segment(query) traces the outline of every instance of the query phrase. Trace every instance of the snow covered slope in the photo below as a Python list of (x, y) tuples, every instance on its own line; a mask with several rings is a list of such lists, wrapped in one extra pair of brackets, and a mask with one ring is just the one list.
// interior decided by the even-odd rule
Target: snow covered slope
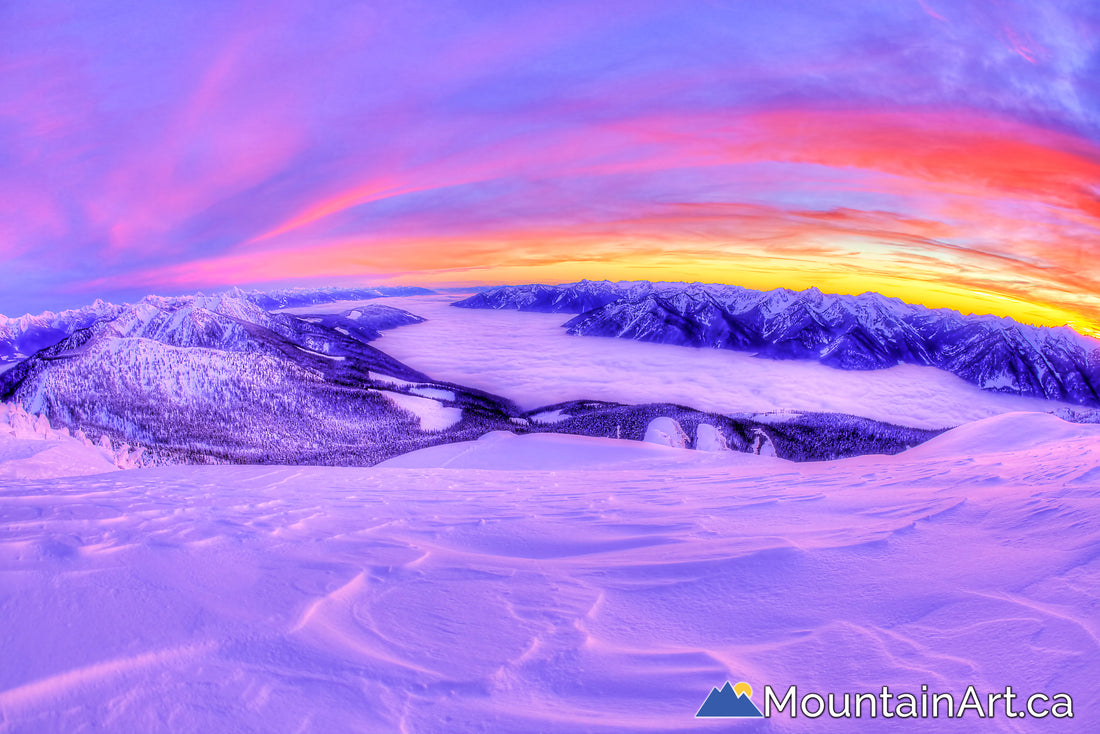
[[(188, 731), (633, 734), (724, 731), (878, 733), (945, 732), (1092, 734), (1100, 709), (1100, 427), (1063, 425), (1044, 415), (1013, 415), (961, 428), (906, 454), (807, 464), (746, 456), (728, 464), (585, 471), (172, 467), (79, 478), (0, 484), (0, 732), (45, 734), (96, 730), (147, 733)], [(978, 719), (972, 711), (958, 721), (778, 719), (754, 723), (695, 720), (707, 692), (728, 680), (751, 682), (758, 704), (764, 684), (806, 692), (947, 691), (1065, 692), (1073, 696), (1074, 719)], [(1029, 437), (1011, 453), (959, 453), (958, 439), (991, 449), (1010, 434)]]
[(440, 443), (470, 440), (493, 430), (553, 431), (642, 440), (647, 422), (662, 416), (686, 422), (691, 431), (700, 420), (717, 426), (736, 450), (750, 451), (750, 433), (765, 429), (779, 456), (796, 460), (814, 460), (869, 453), (894, 453), (929, 438), (929, 432), (883, 425), (847, 416), (800, 416), (779, 430), (757, 425), (751, 417), (734, 420), (669, 405), (568, 405), (570, 418), (554, 426), (526, 419), (505, 399), (454, 384), (437, 382), (364, 343), (380, 336), (378, 329), (422, 322), (420, 317), (390, 306), (367, 304), (334, 313), (295, 314), (267, 312), (249, 301), (223, 295), (165, 299), (152, 297), (43, 351), (0, 376), (0, 397), (20, 401), (62, 425), (146, 448), (152, 460), (197, 463), (265, 463), (364, 466), (412, 450)]
[(145, 447), (154, 459), (203, 463), (209, 462), (368, 465), (405, 451), (451, 440), (466, 440), (507, 425), (508, 404), (489, 395), (434, 381), (363, 342), (379, 334), (373, 326), (380, 320), (416, 321), (416, 317), (396, 309), (369, 309), (340, 316), (305, 318), (267, 312), (249, 301), (223, 295), (165, 299), (150, 296), (112, 320), (98, 323), (37, 354), (0, 375), (0, 398), (20, 402), (61, 425)]
[(984, 389), (1100, 406), (1100, 343), (1065, 328), (1053, 329), (1023, 325), (1006, 318), (964, 315), (947, 309), (930, 309), (870, 292), (855, 296), (824, 294), (814, 288), (798, 292), (782, 289), (759, 291), (729, 285), (618, 283), (585, 282), (555, 286), (515, 286), (488, 291), (456, 304), (476, 308), (514, 308), (526, 310), (586, 311), (565, 324), (573, 335), (608, 336), (681, 345), (750, 351), (772, 359), (810, 359), (845, 370), (872, 370), (904, 364), (932, 366), (949, 372)]

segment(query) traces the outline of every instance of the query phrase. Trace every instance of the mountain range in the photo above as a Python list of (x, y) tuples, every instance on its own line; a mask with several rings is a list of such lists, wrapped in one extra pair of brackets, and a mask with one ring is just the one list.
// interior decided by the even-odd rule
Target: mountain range
[(49, 311), (36, 315), (29, 315), (13, 318), (0, 315), (0, 365), (19, 361), (44, 348), (55, 344), (78, 330), (86, 328), (98, 321), (113, 318), (121, 314), (125, 307), (98, 300), (92, 304), (81, 308), (56, 312)]
[(869, 292), (855, 296), (826, 294), (816, 289), (759, 291), (731, 285), (633, 282), (583, 282), (569, 284), (508, 286), (489, 290), (453, 304), (460, 307), (509, 309), (580, 314), (564, 324), (570, 334), (624, 338), (687, 346), (750, 351), (763, 358), (814, 360), (841, 370), (882, 370), (902, 363), (937, 367), (984, 389), (1092, 406), (1100, 405), (1100, 343), (1070, 329), (1029, 326), (1004, 317), (967, 315), (948, 309), (932, 309)]
[(414, 286), (351, 287), (294, 288), (262, 291), (254, 290), (248, 291), (238, 288), (234, 288), (226, 292), (227, 296), (249, 301), (266, 310), (274, 310), (292, 308), (344, 301), (358, 301), (376, 298), (435, 294), (433, 290)]
[(214, 296), (150, 297), (128, 307), (99, 306), (102, 318), (39, 351), (0, 374), (0, 400), (11, 401), (65, 429), (135, 448), (151, 463), (225, 463), (371, 465), (417, 448), (475, 439), (491, 431), (552, 432), (660, 442), (661, 426), (673, 437), (671, 445), (699, 449), (767, 453), (793, 460), (818, 460), (872, 453), (894, 454), (938, 434), (839, 414), (804, 413), (724, 416), (666, 403), (633, 405), (596, 401), (573, 401), (522, 412), (506, 399), (459, 385), (437, 381), (367, 344), (385, 329), (419, 323), (421, 317), (383, 304), (362, 304), (338, 314), (293, 314), (268, 312), (249, 299), (227, 294)]

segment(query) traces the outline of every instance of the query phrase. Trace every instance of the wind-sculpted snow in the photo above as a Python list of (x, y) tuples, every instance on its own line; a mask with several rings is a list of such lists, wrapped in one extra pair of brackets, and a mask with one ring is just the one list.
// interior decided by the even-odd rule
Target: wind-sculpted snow
[(564, 324), (572, 335), (605, 336), (690, 346), (739, 350), (774, 359), (810, 359), (845, 370), (875, 370), (902, 364), (925, 365), (943, 369), (983, 389), (1089, 405), (1100, 405), (1100, 343), (1065, 328), (1034, 327), (991, 316), (967, 316), (945, 309), (929, 309), (870, 292), (856, 296), (824, 294), (814, 288), (799, 293), (785, 289), (758, 291), (727, 285), (614, 283), (582, 283), (557, 286), (514, 286), (483, 293), (459, 303), (468, 307), (585, 312)]
[(96, 444), (80, 431), (72, 433), (66, 428), (54, 429), (47, 416), (27, 413), (20, 404), (0, 403), (0, 479), (4, 480), (86, 475), (142, 466), (142, 450), (132, 451), (126, 443), (114, 447), (109, 438), (104, 437)]
[[(807, 464), (743, 455), (714, 466), (720, 455), (638, 444), (646, 454), (676, 455), (676, 461), (602, 471), (508, 471), (518, 437), (480, 455), (477, 469), (339, 469), (270, 467), (166, 467), (92, 477), (0, 484), (0, 575), (4, 580), (0, 660), (0, 731), (45, 734), (92, 730), (153, 733), (186, 731), (624, 734), (724, 730), (898, 734), (914, 732), (1092, 734), (1100, 712), (1100, 595), (1100, 428), (1016, 413), (946, 433), (908, 454)], [(694, 719), (707, 693), (727, 680), (751, 682), (758, 704), (764, 684), (820, 694), (879, 690), (964, 692), (965, 688), (1072, 694), (1075, 719), (985, 718), (970, 713), (958, 720), (780, 718), (750, 725)], [(996, 444), (1011, 435), (1030, 439), (1001, 453)], [(959, 441), (986, 449), (959, 453)]]

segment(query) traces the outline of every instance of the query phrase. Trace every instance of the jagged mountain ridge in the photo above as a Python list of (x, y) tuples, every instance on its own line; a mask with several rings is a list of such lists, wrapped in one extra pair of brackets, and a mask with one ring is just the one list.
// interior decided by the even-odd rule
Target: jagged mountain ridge
[(267, 310), (277, 310), (344, 301), (351, 301), (398, 296), (431, 295), (436, 293), (430, 289), (414, 286), (383, 286), (379, 287), (334, 287), (277, 289), (264, 291), (254, 290), (248, 291), (238, 288), (234, 288), (226, 292), (227, 296), (249, 301)]
[(126, 308), (122, 305), (117, 305), (97, 300), (92, 304), (81, 308), (55, 312), (49, 311), (36, 315), (27, 314), (13, 319), (0, 314), (0, 364), (18, 361), (42, 349), (58, 342), (78, 330), (86, 328), (98, 321), (115, 318)]
[(969, 316), (947, 309), (931, 309), (874, 293), (853, 296), (825, 294), (814, 288), (799, 292), (782, 289), (759, 291), (727, 285), (584, 282), (557, 286), (510, 286), (483, 293), (456, 304), (466, 307), (551, 311), (605, 301), (564, 324), (573, 335), (608, 336), (689, 346), (752, 351), (762, 357), (777, 359), (811, 359), (836, 368), (851, 370), (881, 369), (904, 363), (940, 368), (984, 389), (1090, 405), (1100, 405), (1100, 344), (1067, 328), (1033, 327), (995, 316)]
[[(115, 304), (97, 300), (92, 304), (80, 308), (55, 313), (50, 311), (35, 315), (28, 314), (14, 319), (0, 315), (0, 366), (17, 362), (44, 348), (54, 345), (79, 330), (87, 328), (97, 322), (116, 318), (129, 308), (129, 304)], [(200, 293), (193, 296), (167, 297), (148, 296), (144, 301), (154, 299), (161, 303), (177, 303), (190, 298), (230, 298), (251, 303), (267, 311), (337, 302), (411, 295), (429, 295), (435, 292), (424, 288), (403, 286), (368, 288), (299, 288), (263, 291), (234, 288), (225, 292), (208, 295)], [(375, 331), (386, 326), (372, 326)], [(371, 309), (359, 309), (367, 313)]]
[(551, 313), (582, 313), (608, 304), (621, 299), (637, 299), (658, 290), (677, 285), (669, 283), (654, 283), (646, 281), (626, 281), (618, 282), (584, 280), (576, 283), (557, 285), (533, 284), (501, 287), (486, 290), (451, 304), (458, 308), (501, 309)]

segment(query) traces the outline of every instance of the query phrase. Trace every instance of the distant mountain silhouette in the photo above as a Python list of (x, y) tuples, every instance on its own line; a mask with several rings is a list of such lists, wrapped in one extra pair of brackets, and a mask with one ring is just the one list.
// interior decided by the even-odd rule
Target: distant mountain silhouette
[(763, 715), (757, 706), (745, 694), (737, 695), (728, 680), (721, 689), (713, 688), (696, 715), (696, 717), (751, 718), (759, 718)]
[(466, 307), (580, 313), (564, 324), (571, 335), (613, 337), (686, 346), (749, 351), (762, 358), (812, 360), (843, 370), (877, 370), (904, 364), (937, 367), (985, 390), (1100, 407), (1100, 342), (1065, 328), (1036, 327), (989, 315), (966, 315), (949, 309), (933, 309), (870, 292), (854, 296), (821, 293), (818, 289), (761, 291), (721, 284), (582, 281), (574, 284), (506, 286), (484, 292), (453, 305)]

